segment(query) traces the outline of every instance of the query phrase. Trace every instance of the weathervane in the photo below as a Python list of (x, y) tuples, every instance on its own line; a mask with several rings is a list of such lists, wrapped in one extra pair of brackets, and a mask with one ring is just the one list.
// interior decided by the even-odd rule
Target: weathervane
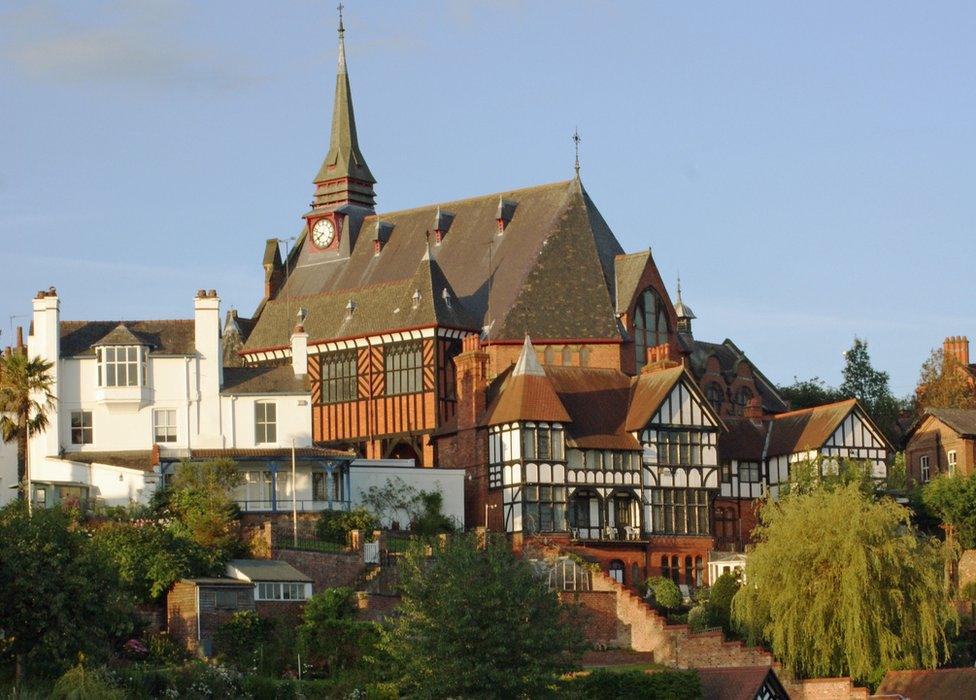
[(343, 15), (342, 13), (345, 6), (340, 2), (337, 7), (339, 15), (339, 26), (338, 31), (341, 37), (344, 34)]
[(581, 136), (579, 135), (578, 128), (574, 128), (574, 132), (571, 138), (574, 142), (575, 154), (575, 161), (574, 166), (577, 179), (578, 178), (580, 169), (579, 152), (579, 145), (581, 140)]

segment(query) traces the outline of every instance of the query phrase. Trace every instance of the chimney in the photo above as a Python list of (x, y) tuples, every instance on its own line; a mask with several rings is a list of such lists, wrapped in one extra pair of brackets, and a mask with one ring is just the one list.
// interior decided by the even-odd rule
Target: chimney
[(762, 420), (763, 414), (762, 406), (760, 398), (753, 396), (747, 403), (743, 410), (743, 416), (748, 419), (754, 422), (758, 422)]
[(479, 417), (484, 413), (486, 406), (486, 393), (488, 381), (488, 354), (481, 346), (480, 338), (476, 333), (463, 338), (462, 352), (454, 359), (456, 369), (457, 399), (457, 424), (459, 430), (476, 428)]
[(969, 341), (967, 337), (963, 336), (952, 336), (945, 339), (943, 345), (943, 352), (945, 357), (954, 357), (961, 365), (966, 366), (970, 365), (969, 352)]
[[(38, 357), (51, 363), (50, 375), (52, 380), (51, 393), (56, 397), (60, 396), (59, 378), (60, 370), (60, 302), (55, 287), (37, 292), (32, 302), (33, 310), (31, 326), (28, 336), (27, 352), (29, 357)], [(28, 445), (29, 459), (35, 464), (39, 464), (44, 457), (58, 454), (60, 450), (59, 429), (59, 416), (60, 402), (55, 402), (49, 413), (49, 427), (41, 434), (31, 437)]]
[(291, 336), (291, 345), (292, 365), (294, 373), (296, 377), (308, 375), (308, 335), (304, 328), (303, 324), (307, 314), (307, 310), (301, 307), (298, 311), (298, 320)]
[(444, 211), (438, 206), (435, 214), (434, 223), (434, 234), (435, 244), (439, 245), (447, 234), (455, 217), (455, 214)]

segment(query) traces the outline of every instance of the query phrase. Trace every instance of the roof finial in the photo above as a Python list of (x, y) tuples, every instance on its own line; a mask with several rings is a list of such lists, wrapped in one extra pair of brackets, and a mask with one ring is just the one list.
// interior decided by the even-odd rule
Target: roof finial
[(339, 15), (339, 21), (338, 32), (341, 39), (344, 35), (343, 14), (344, 5), (340, 2), (337, 7)]
[(339, 72), (343, 74), (346, 70), (346, 64), (344, 44), (344, 32), (343, 13), (344, 5), (340, 2), (337, 7), (339, 14), (338, 37), (339, 35), (339, 57), (338, 55)]
[(575, 154), (575, 161), (574, 166), (576, 178), (579, 178), (580, 165), (579, 156), (579, 145), (581, 140), (582, 140), (577, 128), (574, 128), (574, 132), (571, 138), (574, 142)]
[(678, 273), (677, 278), (677, 298), (680, 303), (681, 301), (681, 290), (680, 273)]

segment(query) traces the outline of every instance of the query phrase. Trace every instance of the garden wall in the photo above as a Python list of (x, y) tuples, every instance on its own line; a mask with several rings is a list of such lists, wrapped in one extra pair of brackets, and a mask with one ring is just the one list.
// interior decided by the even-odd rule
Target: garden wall
[(313, 580), (313, 593), (332, 587), (354, 587), (365, 568), (361, 552), (339, 552), (335, 553), (299, 550), (278, 549), (273, 552), (273, 559), (286, 562)]

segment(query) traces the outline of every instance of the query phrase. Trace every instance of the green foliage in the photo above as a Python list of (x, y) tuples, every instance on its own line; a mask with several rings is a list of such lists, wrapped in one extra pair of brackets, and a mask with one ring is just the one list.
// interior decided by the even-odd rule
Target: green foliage
[(373, 514), (362, 507), (348, 511), (332, 511), (328, 510), (322, 511), (316, 524), (316, 535), (319, 539), (329, 542), (347, 544), (350, 530), (358, 530), (370, 533), (379, 527), (379, 521)]
[(706, 604), (700, 604), (691, 608), (687, 615), (687, 623), (692, 632), (701, 632), (707, 630), (711, 625), (711, 619), (710, 612)]
[(794, 377), (794, 384), (778, 388), (780, 395), (789, 402), (792, 409), (803, 409), (835, 402), (843, 399), (844, 397), (839, 390), (826, 384), (826, 382), (817, 376), (807, 380), (800, 380)]
[(443, 495), (438, 491), (419, 491), (399, 477), (386, 480), (383, 486), (371, 486), (362, 498), (365, 508), (377, 516), (379, 523), (386, 524), (394, 522), (401, 525), (405, 522), (413, 532), (421, 536), (430, 537), (444, 533), (452, 533), (457, 529), (454, 522), (442, 513), (443, 503)]
[(105, 669), (87, 667), (80, 663), (65, 672), (57, 681), (50, 696), (54, 700), (111, 700), (123, 698), (123, 693), (115, 687)]
[(26, 353), (15, 352), (0, 355), (0, 440), (7, 443), (16, 441), (18, 458), (18, 480), (23, 490), (25, 483), (26, 447), (29, 436), (42, 432), (48, 427), (49, 420), (48, 415), (56, 399), (53, 393), (52, 363), (39, 357), (29, 358)]
[(725, 573), (718, 577), (710, 588), (709, 597), (707, 605), (708, 619), (708, 626), (721, 627), (728, 636), (734, 633), (731, 617), (731, 609), (733, 598), (740, 588), (740, 584), (736, 576), (731, 573)]
[(261, 617), (255, 611), (241, 611), (235, 613), (231, 618), (219, 626), (214, 636), (215, 648), (220, 660), (241, 671), (258, 671), (265, 648), (271, 640), (274, 625), (272, 621)]
[(304, 658), (317, 672), (332, 675), (354, 667), (371, 654), (379, 636), (375, 624), (356, 620), (353, 602), (353, 591), (348, 588), (330, 588), (319, 592), (306, 602), (302, 623), (297, 631)]
[(960, 588), (959, 595), (959, 599), (967, 601), (976, 602), (976, 580), (969, 581)]
[(0, 627), (7, 642), (3, 647), (4, 653), (21, 657), (33, 672), (60, 672), (82, 653), (97, 659), (106, 656), (110, 647), (131, 633), (133, 626), (131, 598), (126, 594), (111, 561), (106, 560), (68, 513), (59, 509), (38, 509), (31, 517), (23, 505), (15, 502), (0, 511)]
[(422, 537), (433, 537), (440, 534), (449, 534), (454, 532), (456, 528), (453, 521), (442, 513), (443, 497), (441, 493), (437, 491), (430, 492), (422, 491), (418, 494), (419, 511), (411, 523), (411, 531)]
[(683, 597), (679, 588), (670, 578), (655, 577), (648, 580), (647, 587), (653, 598), (654, 604), (662, 610), (675, 610), (679, 608), (683, 605)]
[(608, 669), (596, 669), (588, 673), (579, 674), (561, 682), (558, 689), (557, 697), (575, 700), (603, 700), (607, 698), (618, 700), (644, 700), (648, 699), (671, 700), (694, 700), (702, 696), (702, 689), (699, 675), (693, 670), (664, 670), (647, 673), (639, 670), (615, 671)]
[(944, 524), (951, 527), (955, 536), (962, 547), (969, 548), (976, 546), (976, 473), (967, 476), (942, 474), (933, 479), (921, 489), (921, 500), (924, 507)]
[(888, 498), (876, 499), (864, 493), (857, 482), (784, 495), (779, 502), (767, 501), (760, 509), (760, 523), (753, 534), (757, 542), (747, 561), (745, 584), (733, 598), (732, 617), (742, 626), (750, 642), (765, 641), (791, 674), (802, 677), (850, 675), (859, 680), (871, 679), (890, 668), (933, 668), (948, 656), (948, 635), (956, 620), (943, 584), (944, 556), (941, 544), (916, 535), (907, 509)]
[(871, 461), (821, 456), (811, 460), (800, 461), (790, 465), (789, 482), (781, 486), (780, 495), (799, 495), (813, 493), (823, 490), (832, 490), (854, 484), (865, 496), (873, 496), (885, 490), (887, 484), (872, 477), (872, 466)]
[(941, 348), (933, 351), (922, 367), (916, 393), (920, 408), (938, 407), (943, 408), (976, 409), (976, 393), (969, 382), (966, 370), (954, 355), (947, 355)]
[(382, 647), (400, 691), (417, 698), (466, 697), (536, 697), (547, 692), (559, 675), (574, 668), (582, 643), (578, 625), (574, 624), (575, 609), (562, 606), (529, 564), (515, 557), (506, 541), (491, 539), (483, 550), (479, 548), (476, 535), (451, 537), (446, 546), (427, 558), (420, 543), (409, 549), (401, 566), (402, 603), (385, 632)]
[(161, 599), (172, 584), (183, 577), (214, 575), (218, 573), (220, 568), (214, 561), (212, 552), (188, 538), (181, 536), (157, 523), (145, 523), (111, 522), (96, 529), (93, 536), (93, 544), (101, 548), (107, 558), (113, 561), (119, 572), (120, 578), (136, 598), (142, 602), (151, 602)]

